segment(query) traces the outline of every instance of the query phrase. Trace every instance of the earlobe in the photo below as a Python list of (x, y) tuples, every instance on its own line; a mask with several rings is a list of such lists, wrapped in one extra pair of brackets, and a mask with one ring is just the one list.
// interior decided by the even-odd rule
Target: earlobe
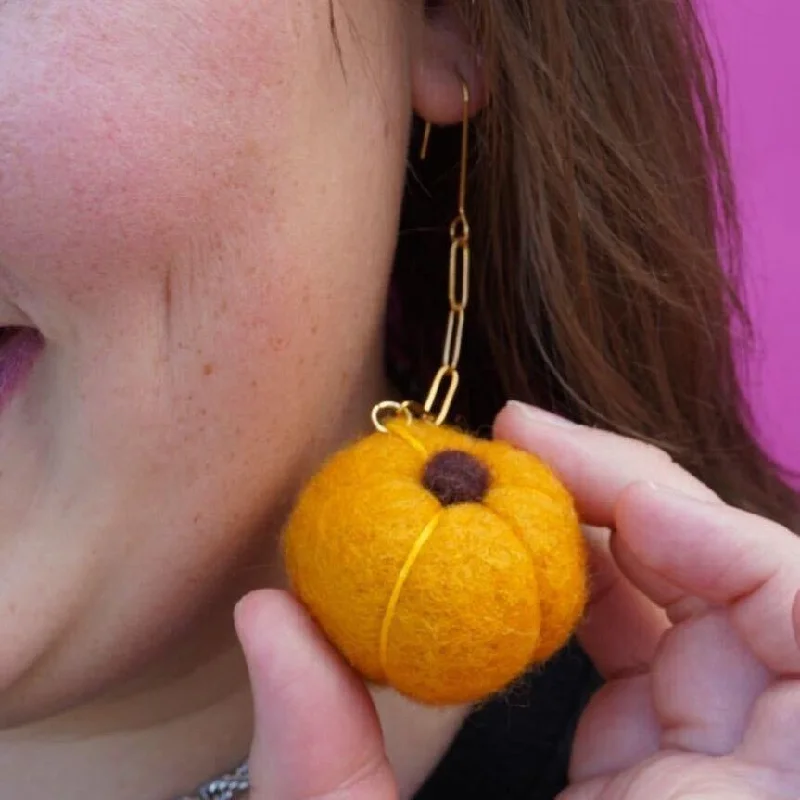
[(466, 20), (455, 2), (448, 0), (427, 11), (423, 23), (423, 28), (412, 57), (412, 98), (415, 112), (423, 119), (433, 124), (442, 126), (455, 124), (461, 121), (463, 114), (463, 99), (462, 84), (466, 82), (471, 98), (471, 114), (477, 113), (486, 103), (486, 82), (480, 57)]

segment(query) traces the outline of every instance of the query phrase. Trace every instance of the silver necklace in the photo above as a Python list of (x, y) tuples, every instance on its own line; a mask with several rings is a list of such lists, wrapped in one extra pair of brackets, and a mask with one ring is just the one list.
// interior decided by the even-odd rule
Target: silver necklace
[(249, 791), (250, 787), (248, 762), (245, 762), (233, 771), (210, 781), (197, 789), (195, 794), (181, 797), (175, 800), (234, 800), (241, 797)]

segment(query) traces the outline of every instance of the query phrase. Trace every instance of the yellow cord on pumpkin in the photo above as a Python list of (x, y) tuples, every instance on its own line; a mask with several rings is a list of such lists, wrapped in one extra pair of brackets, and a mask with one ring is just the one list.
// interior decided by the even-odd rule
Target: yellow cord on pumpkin
[[(381, 669), (385, 679), (387, 676), (388, 644), (390, 628), (394, 617), (403, 587), (417, 558), (428, 540), (438, 525), (440, 513), (437, 513), (425, 527), (413, 544), (402, 568), (399, 573), (388, 602), (381, 628), (380, 637), (379, 654)], [(387, 432), (396, 435), (426, 459), (429, 457), (429, 452), (422, 442), (410, 432), (406, 423), (400, 423), (386, 425)]]
[(388, 431), (402, 439), (424, 457), (427, 459), (429, 454), (425, 447), (408, 429), (408, 425), (402, 422), (395, 424), (391, 424), (387, 426)]
[(394, 586), (385, 612), (380, 634), (380, 646), (379, 655), (381, 668), (384, 678), (387, 678), (388, 641), (390, 629), (404, 584), (409, 576), (415, 562), (426, 543), (437, 527), (441, 516), (441, 512), (436, 514), (426, 526), (415, 541), (398, 576)]

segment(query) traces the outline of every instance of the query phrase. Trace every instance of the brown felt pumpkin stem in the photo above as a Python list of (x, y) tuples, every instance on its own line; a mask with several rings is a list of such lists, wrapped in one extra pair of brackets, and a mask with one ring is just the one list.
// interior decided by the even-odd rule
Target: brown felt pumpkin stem
[(443, 506), (447, 506), (462, 503), (479, 503), (484, 497), (490, 485), (490, 475), (486, 466), (473, 455), (459, 450), (445, 450), (434, 455), (425, 466), (422, 479), (423, 486), (435, 496)]

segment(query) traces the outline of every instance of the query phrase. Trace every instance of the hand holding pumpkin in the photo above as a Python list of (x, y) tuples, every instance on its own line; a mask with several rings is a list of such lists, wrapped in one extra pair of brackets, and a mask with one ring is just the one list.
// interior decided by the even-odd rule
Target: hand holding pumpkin
[[(585, 647), (608, 681), (585, 712), (575, 743), (571, 786), (564, 800), (592, 800), (599, 797), (650, 800), (685, 797), (795, 798), (800, 795), (800, 570), (800, 542), (787, 531), (767, 521), (730, 508), (656, 449), (630, 440), (573, 425), (539, 412), (510, 408), (497, 420), (496, 435), (540, 455), (554, 469), (575, 499), (582, 522), (615, 530), (611, 538), (592, 537), (594, 598), (579, 633)], [(349, 797), (353, 800), (391, 800), (398, 794), (371, 702), (362, 684), (294, 601), (279, 592), (249, 595), (238, 608), (237, 625), (250, 669), (255, 706), (256, 735), (251, 756), (252, 800)]]
[(551, 415), (518, 406), (507, 409), (496, 423), (496, 434), (538, 454), (552, 466), (573, 493), (582, 522), (599, 528), (591, 532), (593, 598), (579, 634), (582, 644), (607, 681), (583, 714), (572, 752), (571, 787), (560, 800), (676, 800), (702, 797), (707, 800), (800, 798), (800, 539), (779, 525), (726, 505), (709, 489), (652, 446), (593, 429), (570, 425)]

